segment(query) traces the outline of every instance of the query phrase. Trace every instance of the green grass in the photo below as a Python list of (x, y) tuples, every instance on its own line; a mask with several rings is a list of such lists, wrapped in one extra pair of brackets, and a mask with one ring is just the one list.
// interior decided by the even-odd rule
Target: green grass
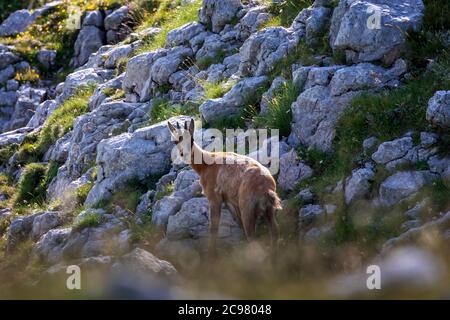
[(228, 80), (224, 80), (226, 81), (216, 82), (209, 82), (205, 81), (202, 85), (204, 92), (205, 99), (213, 99), (223, 97), (236, 83), (236, 81)]
[(14, 206), (27, 206), (35, 204), (41, 204), (45, 202), (47, 188), (52, 179), (56, 176), (59, 167), (53, 163), (47, 164), (49, 165), (38, 163), (31, 163), (24, 168), (17, 187), (17, 192), (14, 199)]
[(12, 176), (2, 173), (4, 174), (0, 174), (0, 194), (7, 198), (6, 199), (6, 200), (1, 201), (0, 204), (0, 208), (4, 208), (9, 207), (9, 199), (13, 198), (16, 191), (16, 189), (14, 186), (14, 179)]
[(94, 184), (92, 181), (89, 181), (89, 182), (77, 188), (76, 193), (77, 203), (83, 205), (88, 195)]
[(121, 99), (125, 97), (125, 93), (124, 90), (109, 87), (102, 90), (102, 91), (105, 95), (113, 100), (117, 100)]
[(197, 20), (198, 11), (201, 6), (201, 1), (199, 0), (184, 4), (180, 0), (174, 1), (169, 1), (161, 1), (157, 10), (152, 14), (149, 17), (140, 28), (143, 29), (152, 26), (157, 26), (162, 29), (160, 33), (150, 40), (135, 52), (135, 55), (164, 47), (166, 43), (167, 34), (173, 29), (175, 29), (187, 23)]
[(198, 109), (198, 105), (194, 103), (187, 103), (183, 105), (179, 104), (171, 104), (168, 99), (158, 98), (153, 99), (153, 105), (150, 111), (150, 123), (148, 124), (153, 124), (169, 119), (170, 117), (183, 115), (194, 116), (198, 115), (199, 113)]
[(26, 0), (18, 0), (16, 1), (0, 1), (0, 23), (4, 20), (13, 12), (17, 10), (23, 9), (28, 7), (30, 1)]
[(291, 129), (292, 116), (291, 111), (291, 104), (297, 99), (299, 92), (298, 88), (296, 88), (292, 81), (289, 81), (276, 91), (273, 98), (268, 103), (268, 112), (265, 114), (256, 116), (254, 119), (256, 126), (273, 129), (278, 129), (281, 136), (285, 137), (289, 136)]
[(88, 212), (85, 214), (80, 218), (76, 218), (73, 224), (73, 228), (77, 230), (81, 230), (86, 228), (95, 227), (99, 226), (102, 223), (103, 219), (102, 215), (98, 213), (94, 212)]
[(10, 144), (2, 148), (0, 148), (0, 163), (6, 163), (16, 151), (17, 150), (19, 146), (16, 144)]
[(88, 101), (94, 90), (94, 86), (91, 85), (80, 89), (75, 95), (67, 100), (52, 113), (45, 122), (35, 142), (22, 144), (18, 151), (18, 159), (20, 163), (26, 163), (35, 162), (42, 158), (42, 157), (49, 147), (73, 128), (73, 123), (76, 117), (85, 113), (88, 111)]
[(204, 70), (208, 69), (211, 65), (216, 64), (222, 63), (226, 55), (224, 51), (220, 51), (222, 52), (218, 52), (216, 55), (212, 56), (207, 56), (202, 58), (198, 60), (196, 64), (199, 69), (200, 70)]
[(292, 23), (295, 18), (301, 10), (310, 6), (313, 4), (314, 0), (286, 0), (276, 3), (270, 0), (269, 12), (278, 17), (279, 24), (285, 27), (289, 27)]
[(365, 159), (362, 150), (362, 143), (367, 137), (375, 136), (381, 141), (387, 141), (403, 135), (410, 130), (418, 132), (428, 130), (429, 126), (425, 117), (428, 101), (437, 90), (448, 90), (450, 86), (450, 79), (447, 74), (450, 69), (450, 62), (449, 55), (445, 54), (429, 72), (425, 72), (419, 77), (411, 81), (398, 89), (388, 90), (378, 94), (370, 93), (365, 93), (355, 98), (340, 119), (337, 126), (332, 161), (328, 163), (322, 175), (316, 176), (309, 181), (319, 192), (325, 187), (334, 183), (350, 174), (351, 170), (361, 165)]
[(173, 182), (165, 185), (163, 189), (157, 192), (155, 196), (155, 201), (160, 200), (164, 197), (170, 194), (174, 191), (174, 184)]
[(416, 31), (411, 31), (407, 32), (407, 45), (406, 58), (411, 61), (412, 71), (419, 75), (429, 62), (429, 60), (443, 54), (445, 49), (445, 42), (448, 41), (448, 33), (450, 29), (450, 2), (438, 0), (424, 0), (425, 10), (420, 29)]
[(287, 79), (292, 78), (291, 68), (286, 68), (286, 66), (290, 66), (293, 64), (298, 63), (304, 66), (310, 66), (316, 64), (317, 62), (313, 57), (315, 53), (313, 49), (311, 48), (302, 40), (288, 55), (279, 62), (275, 64), (269, 72), (269, 76), (272, 80), (276, 77), (280, 75)]

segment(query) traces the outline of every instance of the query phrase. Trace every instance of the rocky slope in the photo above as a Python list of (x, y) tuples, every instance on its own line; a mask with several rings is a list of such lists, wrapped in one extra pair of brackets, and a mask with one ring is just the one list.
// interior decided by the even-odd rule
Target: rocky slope
[[(67, 291), (46, 292), (44, 282), (59, 283), (68, 265), (76, 264), (93, 275), (94, 283), (104, 288), (99, 296), (116, 296), (124, 285), (141, 297), (152, 298), (196, 297), (211, 291), (243, 297), (266, 297), (275, 281), (276, 297), (305, 297), (309, 283), (318, 282), (327, 289), (308, 293), (314, 296), (338, 296), (367, 295), (365, 279), (358, 282), (368, 265), (375, 263), (386, 269), (385, 296), (398, 297), (395, 289), (409, 285), (440, 297), (448, 293), (449, 263), (448, 246), (450, 239), (450, 61), (449, 6), (423, 0), (309, 1), (272, 3), (263, 1), (218, 0), (160, 1), (145, 5), (137, 1), (126, 5), (117, 0), (105, 7), (83, 6), (79, 28), (74, 32), (66, 22), (74, 16), (66, 1), (54, 1), (34, 10), (25, 9), (14, 12), (0, 24), (0, 187), (1, 270), (5, 296), (23, 296), (25, 291), (52, 296), (66, 295)], [(271, 128), (280, 130), (280, 169), (276, 177), (284, 209), (277, 214), (283, 231), (278, 264), (270, 264), (263, 248), (248, 247), (242, 239), (242, 230), (229, 211), (224, 208), (219, 233), (222, 252), (220, 263), (227, 270), (218, 281), (213, 270), (205, 282), (199, 281), (208, 235), (208, 202), (202, 194), (198, 175), (187, 166), (172, 163), (170, 134), (166, 127), (166, 120), (182, 120), (192, 116), (211, 128)], [(368, 10), (380, 14), (381, 26), (370, 26)], [(61, 28), (60, 37), (47, 36), (54, 28)], [(196, 292), (197, 282), (208, 291)], [(32, 51), (24, 49), (24, 43), (31, 43)], [(238, 280), (243, 286), (230, 286)]]

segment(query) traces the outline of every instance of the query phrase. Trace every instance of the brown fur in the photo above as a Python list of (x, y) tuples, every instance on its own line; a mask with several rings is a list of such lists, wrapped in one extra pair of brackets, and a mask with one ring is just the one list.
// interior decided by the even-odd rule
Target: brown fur
[[(189, 126), (189, 135), (186, 135), (186, 130), (177, 129), (169, 123), (167, 123), (180, 151), (189, 149), (189, 141), (191, 141), (190, 155), (191, 159), (191, 166), (199, 175), (203, 192), (210, 204), (210, 232), (209, 253), (214, 255), (215, 251), (222, 204), (226, 204), (229, 209), (242, 226), (248, 240), (254, 239), (257, 217), (264, 217), (269, 225), (273, 249), (275, 249), (278, 238), (278, 228), (275, 218), (275, 211), (281, 208), (281, 204), (276, 192), (276, 184), (268, 169), (255, 160), (251, 158), (233, 153), (221, 152), (214, 153), (205, 151), (192, 140), (186, 138), (194, 134), (194, 121), (192, 120)], [(194, 156), (202, 155), (203, 162), (199, 164), (194, 164)], [(227, 164), (226, 159), (232, 160), (233, 164)], [(183, 127), (188, 128), (186, 122)], [(183, 138), (179, 142), (181, 135)]]

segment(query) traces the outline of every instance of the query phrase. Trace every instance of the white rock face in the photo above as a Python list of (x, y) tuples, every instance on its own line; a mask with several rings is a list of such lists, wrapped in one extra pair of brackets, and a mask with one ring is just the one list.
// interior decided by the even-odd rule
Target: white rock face
[(177, 271), (174, 267), (170, 262), (159, 259), (149, 252), (145, 250), (139, 248), (135, 248), (134, 250), (127, 254), (121, 257), (117, 262), (112, 265), (112, 269), (115, 271), (126, 271), (132, 274), (141, 274), (152, 275), (160, 277), (167, 277), (172, 278), (177, 275)]
[(367, 63), (363, 63), (353, 66), (309, 67), (294, 69), (295, 80), (304, 90), (298, 97), (291, 107), (293, 117), (292, 126), (293, 141), (297, 141), (310, 148), (316, 148), (326, 152), (331, 151), (333, 140), (335, 136), (335, 129), (337, 122), (344, 111), (358, 92), (369, 89), (380, 89), (389, 85), (390, 81), (394, 80), (407, 71), (404, 60), (398, 60), (391, 69), (387, 69)]
[[(129, 231), (124, 223), (112, 214), (106, 214), (103, 210), (99, 209), (100, 210), (90, 210), (89, 213), (94, 213), (99, 215), (101, 220), (99, 226), (87, 227), (81, 230), (72, 229), (62, 249), (62, 255), (66, 258), (70, 259), (85, 258), (102, 255), (121, 254), (126, 252), (130, 249), (129, 245)], [(88, 211), (84, 211), (80, 215), (86, 215)]]
[(346, 180), (345, 191), (345, 200), (346, 204), (349, 204), (356, 200), (363, 199), (369, 193), (372, 181), (375, 175), (374, 171), (369, 168), (362, 168), (353, 171), (351, 176)]
[(134, 57), (128, 62), (127, 69), (123, 82), (123, 88), (125, 92), (129, 94), (128, 100), (136, 102), (144, 102), (149, 100), (152, 95), (152, 91), (159, 85), (163, 85), (168, 84), (169, 78), (172, 74), (178, 70), (187, 57), (192, 57), (193, 53), (191, 48), (179, 47), (168, 49), (161, 49), (147, 53), (144, 53)]
[(372, 159), (379, 164), (385, 164), (392, 161), (397, 160), (405, 156), (408, 152), (413, 146), (413, 139), (410, 137), (406, 137), (394, 140), (382, 143), (378, 148), (378, 150), (372, 155)]
[(275, 67), (275, 65), (290, 53), (296, 47), (300, 40), (302, 34), (291, 29), (287, 29), (282, 27), (269, 27), (271, 28), (266, 28), (253, 34), (246, 40), (240, 49), (240, 60), (239, 73), (243, 76), (260, 76), (266, 74)]
[(330, 37), (330, 43), (334, 51), (341, 50), (345, 50), (347, 61), (354, 63), (382, 60), (389, 65), (396, 60), (399, 56), (406, 43), (405, 32), (411, 29), (416, 29), (420, 24), (422, 19), (424, 8), (422, 0), (367, 0), (363, 1), (341, 0), (338, 6), (334, 11), (331, 24)]
[(153, 207), (152, 218), (152, 222), (156, 225), (166, 227), (170, 217), (177, 213), (185, 202), (194, 197), (201, 192), (201, 188), (198, 174), (193, 170), (182, 170), (177, 176), (174, 182), (174, 193), (164, 197), (156, 202)]
[(295, 186), (299, 182), (312, 176), (313, 172), (311, 168), (306, 164), (300, 161), (297, 156), (295, 150), (292, 150), (287, 153), (283, 154), (280, 158), (280, 168), (278, 178), (278, 183), (281, 188), (285, 191), (291, 191)]
[(450, 129), (450, 91), (437, 91), (433, 97), (429, 101), (426, 115), (426, 119), (431, 123), (435, 125), (444, 129)]
[[(183, 203), (179, 212), (169, 218), (167, 226), (166, 236), (158, 245), (158, 251), (175, 259), (179, 254), (179, 257), (197, 253), (205, 253), (207, 248), (207, 242), (209, 234), (209, 204), (206, 198), (202, 197), (200, 198), (193, 198)], [(243, 234), (242, 230), (227, 209), (222, 209), (221, 220), (219, 227), (218, 245), (221, 247), (233, 245), (237, 245), (240, 241)]]
[(231, 116), (239, 114), (244, 106), (245, 101), (252, 98), (256, 91), (264, 86), (268, 82), (268, 78), (264, 75), (259, 77), (253, 77), (244, 79), (237, 84), (221, 98), (212, 99), (208, 100), (201, 105), (199, 109), (206, 122), (211, 122), (225, 116)]
[(202, 8), (199, 13), (199, 20), (204, 24), (210, 27), (213, 32), (218, 33), (221, 31), (226, 24), (231, 22), (236, 16), (238, 12), (242, 7), (241, 0), (216, 1), (218, 0), (203, 0)]
[(22, 32), (26, 31), (31, 24), (39, 17), (46, 13), (52, 9), (62, 4), (62, 1), (54, 1), (49, 3), (42, 7), (32, 11), (25, 9), (19, 10), (14, 12), (5, 20), (4, 20), (0, 26), (0, 36), (14, 36)]
[[(102, 140), (97, 148), (97, 155), (96, 162), (99, 167), (96, 183), (90, 192), (86, 200), (86, 205), (90, 206), (108, 198), (122, 187), (130, 180), (136, 178), (141, 181), (152, 175), (157, 175), (168, 171), (171, 161), (171, 153), (174, 145), (167, 127), (167, 120), (149, 127), (139, 129), (132, 133), (126, 133), (107, 139)], [(186, 121), (191, 118), (185, 117), (179, 117), (175, 118), (171, 118), (170, 121)]]
[(387, 178), (380, 186), (379, 194), (381, 203), (386, 206), (390, 206), (394, 205), (419, 191), (423, 187), (433, 182), (438, 176), (428, 171), (400, 171)]

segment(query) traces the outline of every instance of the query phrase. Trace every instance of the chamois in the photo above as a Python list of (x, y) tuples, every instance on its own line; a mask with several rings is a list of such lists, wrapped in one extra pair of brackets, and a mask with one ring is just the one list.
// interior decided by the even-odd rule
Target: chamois
[(276, 192), (276, 184), (268, 169), (252, 158), (229, 152), (209, 152), (201, 148), (194, 140), (194, 119), (185, 122), (182, 128), (178, 122), (175, 126), (168, 122), (168, 127), (182, 159), (189, 162), (191, 166), (199, 175), (203, 193), (207, 197), (210, 207), (210, 236), (208, 250), (210, 256), (216, 256), (216, 245), (222, 204), (225, 204), (242, 226), (247, 240), (250, 241), (254, 239), (257, 219), (261, 216), (268, 222), (271, 239), (272, 250), (276, 249), (278, 238), (278, 227), (275, 217), (275, 211), (282, 208), (280, 200)]

